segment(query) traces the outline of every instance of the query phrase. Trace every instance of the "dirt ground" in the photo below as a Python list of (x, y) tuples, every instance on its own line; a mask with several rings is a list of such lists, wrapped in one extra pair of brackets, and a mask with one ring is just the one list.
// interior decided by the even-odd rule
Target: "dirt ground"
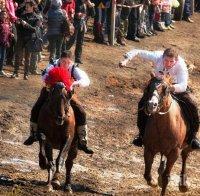
[[(193, 19), (197, 22), (192, 24), (183, 21), (175, 23), (176, 29), (162, 33), (150, 38), (146, 38), (139, 43), (129, 41), (127, 47), (112, 47), (93, 43), (90, 35), (86, 35), (86, 41), (84, 45), (83, 59), (84, 63), (81, 67), (88, 73), (91, 80), (91, 87), (79, 90), (79, 98), (85, 106), (88, 115), (89, 137), (89, 143), (95, 151), (93, 157), (88, 156), (80, 151), (73, 167), (72, 176), (74, 195), (159, 195), (161, 189), (157, 188), (153, 189), (147, 186), (143, 178), (144, 167), (143, 154), (143, 149), (133, 147), (130, 143), (137, 131), (135, 114), (138, 101), (140, 99), (145, 82), (149, 79), (149, 74), (152, 69), (148, 62), (142, 61), (137, 59), (129, 65), (135, 69), (121, 69), (116, 66), (122, 57), (123, 53), (134, 47), (143, 49), (154, 50), (162, 50), (167, 47), (175, 47), (188, 62), (188, 64), (194, 64), (195, 68), (190, 74), (190, 85), (200, 105), (200, 88), (199, 84), (200, 64), (200, 49), (199, 45), (200, 35), (200, 14), (195, 14)], [(24, 146), (23, 142), (29, 133), (29, 119), (31, 108), (39, 94), (40, 90), (43, 85), (39, 76), (32, 76), (28, 81), (24, 81), (22, 75), (18, 80), (7, 78), (0, 78), (0, 130), (1, 134), (0, 147), (1, 151), (0, 156), (0, 195), (62, 195), (66, 194), (62, 190), (56, 191), (50, 194), (45, 187), (45, 183), (47, 179), (47, 172), (39, 169), (38, 162), (38, 145), (37, 143), (29, 147)], [(197, 151), (190, 155), (187, 166), (188, 174), (189, 191), (184, 195), (200, 195), (200, 155)], [(181, 162), (179, 158), (173, 169), (170, 183), (168, 187), (167, 195), (182, 195), (178, 189), (179, 178)], [(157, 155), (153, 167), (153, 176), (157, 176), (157, 169), (159, 158)], [(48, 58), (46, 55), (44, 59), (40, 64), (40, 69), (44, 68)], [(63, 182), (65, 170), (62, 168)], [(12, 69), (6, 66), (7, 71)]]

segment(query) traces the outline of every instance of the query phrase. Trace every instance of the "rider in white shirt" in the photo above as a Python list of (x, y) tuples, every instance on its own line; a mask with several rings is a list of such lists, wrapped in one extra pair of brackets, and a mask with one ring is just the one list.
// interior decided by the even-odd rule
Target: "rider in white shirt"
[[(56, 61), (51, 64), (49, 64), (43, 73), (42, 79), (45, 83), (45, 81), (48, 76), (49, 71), (58, 66), (61, 67), (65, 68), (69, 73), (73, 82), (70, 88), (71, 91), (73, 91), (74, 87), (78, 86), (82, 87), (86, 87), (89, 86), (90, 82), (88, 75), (82, 70), (75, 65), (71, 59), (72, 54), (71, 51), (67, 51), (63, 52), (60, 59)], [(87, 144), (87, 125), (86, 114), (84, 109), (78, 100), (73, 96), (71, 100), (70, 99), (70, 103), (74, 111), (76, 121), (77, 125), (77, 130), (79, 138), (79, 149), (84, 151), (85, 153), (89, 154), (93, 154), (93, 150), (88, 147)], [(49, 91), (48, 86), (46, 86), (42, 88), (42, 89), (39, 97), (32, 109), (31, 111), (30, 126), (30, 135), (28, 139), (23, 143), (26, 145), (32, 145), (37, 139), (36, 135), (37, 131), (37, 122), (40, 110), (45, 101), (48, 99)]]
[[(161, 77), (164, 75), (170, 75), (172, 79), (172, 84), (170, 88), (171, 92), (177, 99), (182, 108), (185, 115), (190, 124), (190, 131), (188, 139), (188, 144), (194, 149), (200, 149), (200, 143), (196, 136), (197, 131), (198, 133), (199, 125), (199, 118), (197, 104), (191, 98), (187, 90), (188, 82), (188, 72), (186, 64), (183, 58), (178, 55), (174, 49), (169, 48), (164, 51), (150, 51), (134, 49), (124, 55), (124, 58), (119, 64), (120, 67), (125, 67), (130, 60), (134, 59), (135, 56), (139, 56), (140, 58), (148, 60), (153, 62), (155, 75), (157, 77)], [(146, 123), (148, 117), (143, 110), (140, 110), (141, 107), (142, 109), (146, 100), (145, 93), (144, 94), (138, 105), (138, 114), (137, 125), (139, 129), (139, 135), (133, 140), (133, 144), (140, 147), (143, 145), (142, 137), (144, 136)]]

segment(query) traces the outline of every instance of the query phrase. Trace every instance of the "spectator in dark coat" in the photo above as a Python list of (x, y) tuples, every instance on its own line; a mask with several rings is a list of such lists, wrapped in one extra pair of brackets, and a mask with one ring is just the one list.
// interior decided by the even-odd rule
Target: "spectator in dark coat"
[(29, 71), (30, 65), (30, 60), (31, 52), (30, 54), (29, 49), (27, 46), (28, 42), (36, 36), (35, 34), (37, 23), (39, 22), (39, 18), (35, 12), (34, 14), (34, 8), (35, 4), (31, 1), (32, 2), (26, 2), (25, 6), (26, 6), (25, 14), (22, 14), (20, 19), (18, 20), (17, 29), (18, 41), (17, 39), (16, 49), (15, 60), (14, 71), (12, 77), (13, 78), (17, 78), (18, 76), (19, 66), (22, 65), (23, 55), (23, 48), (24, 50), (25, 57), (24, 66), (24, 79), (27, 80), (28, 78)]
[(82, 47), (83, 43), (84, 35), (86, 31), (86, 22), (87, 10), (87, 6), (91, 7), (95, 5), (89, 1), (91, 0), (77, 0), (76, 3), (75, 8), (74, 25), (74, 33), (66, 44), (66, 50), (70, 50), (70, 49), (76, 41), (75, 54), (75, 63), (82, 63), (82, 58), (81, 60), (82, 54)]
[(69, 33), (69, 24), (66, 13), (65, 11), (61, 9), (62, 3), (62, 1), (60, 0), (52, 0), (49, 11), (48, 12), (48, 18), (47, 25), (48, 23), (47, 32), (47, 37), (49, 42), (49, 46), (50, 54), (49, 60), (54, 59), (59, 59), (61, 54), (62, 45), (64, 37), (65, 35), (66, 37)]

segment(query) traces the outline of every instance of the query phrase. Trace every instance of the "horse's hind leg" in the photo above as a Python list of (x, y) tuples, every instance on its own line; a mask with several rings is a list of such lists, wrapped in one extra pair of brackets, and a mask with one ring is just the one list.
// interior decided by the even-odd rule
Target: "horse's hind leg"
[(151, 186), (152, 187), (156, 187), (157, 185), (158, 184), (154, 181), (156, 180), (153, 180), (151, 174), (151, 170), (153, 162), (153, 161), (155, 154), (154, 154), (150, 151), (145, 148), (144, 151), (144, 156), (145, 166), (145, 170), (144, 177), (147, 182), (147, 184)]
[(73, 160), (76, 158), (78, 150), (77, 147), (77, 145), (73, 145), (70, 150), (68, 156), (68, 157), (65, 163), (66, 171), (66, 180), (64, 190), (70, 193), (72, 193), (73, 192), (71, 186), (71, 171), (73, 164)]
[(187, 192), (188, 190), (188, 186), (186, 180), (187, 180), (186, 171), (186, 161), (188, 157), (189, 153), (193, 150), (189, 147), (188, 147), (184, 149), (183, 149), (181, 153), (182, 159), (182, 168), (180, 176), (179, 189), (182, 192)]
[(165, 195), (166, 189), (170, 179), (170, 176), (171, 170), (179, 155), (179, 151), (180, 151), (178, 148), (173, 150), (167, 155), (167, 160), (166, 167), (163, 173), (162, 178), (162, 189), (161, 194), (162, 196)]

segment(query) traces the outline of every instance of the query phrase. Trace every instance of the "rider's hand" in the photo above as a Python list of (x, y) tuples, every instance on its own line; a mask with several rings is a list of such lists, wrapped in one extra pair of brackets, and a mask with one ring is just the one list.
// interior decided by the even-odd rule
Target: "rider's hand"
[(79, 83), (76, 81), (74, 81), (70, 87), (70, 90), (71, 92), (74, 88), (79, 86)]
[(173, 92), (175, 91), (175, 87), (172, 85), (170, 85), (170, 92), (174, 93)]
[(130, 59), (125, 59), (119, 62), (119, 67), (122, 68), (120, 67), (125, 67), (127, 64), (129, 60)]

